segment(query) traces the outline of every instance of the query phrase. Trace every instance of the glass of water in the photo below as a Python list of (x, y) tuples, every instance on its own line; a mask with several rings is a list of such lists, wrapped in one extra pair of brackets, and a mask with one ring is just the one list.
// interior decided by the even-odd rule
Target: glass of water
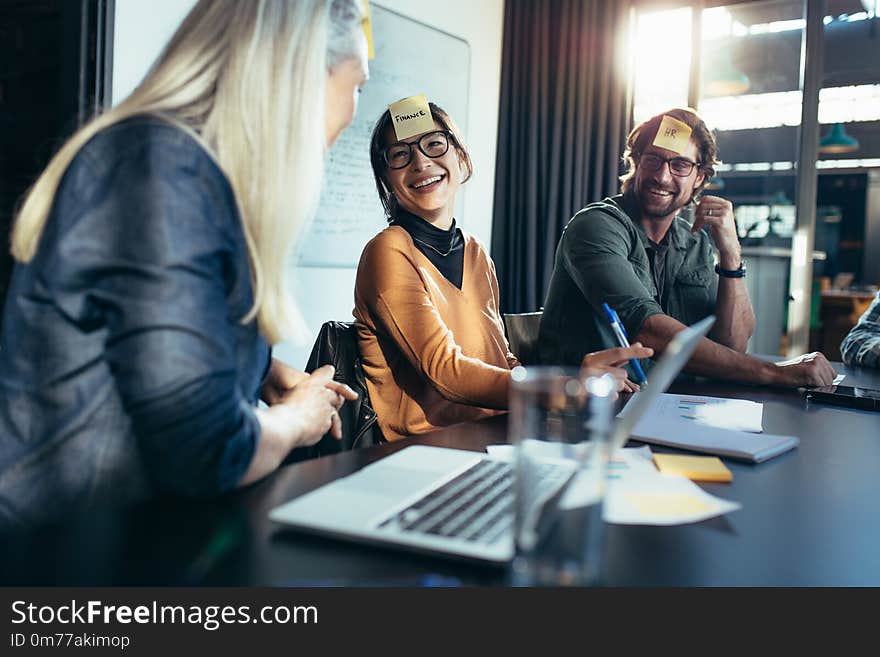
[(511, 583), (516, 586), (587, 586), (601, 583), (604, 529), (602, 514), (616, 384), (610, 376), (585, 377), (576, 369), (553, 367), (518, 367), (513, 371), (510, 397), (509, 438), (516, 448), (514, 489), (515, 519), (515, 555), (511, 568)]

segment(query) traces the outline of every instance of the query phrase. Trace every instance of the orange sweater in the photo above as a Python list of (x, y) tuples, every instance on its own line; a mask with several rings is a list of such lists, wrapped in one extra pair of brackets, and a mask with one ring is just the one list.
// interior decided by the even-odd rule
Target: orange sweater
[(372, 239), (365, 248), (359, 264), (355, 289), (355, 316), (360, 350), (371, 401), (385, 437), (390, 440), (496, 414), (506, 408), (511, 366), (518, 364), (509, 350), (498, 308), (499, 291), (494, 266), (483, 246), (474, 238), (463, 232), (465, 243), (462, 287), (461, 291), (447, 280), (415, 246), (409, 234), (400, 226), (391, 226)]

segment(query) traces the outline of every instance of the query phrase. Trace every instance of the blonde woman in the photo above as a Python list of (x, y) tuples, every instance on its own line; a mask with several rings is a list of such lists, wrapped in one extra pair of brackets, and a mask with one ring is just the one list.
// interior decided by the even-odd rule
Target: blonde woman
[[(201, 0), (189, 14), (142, 83), (127, 100), (81, 129), (58, 153), (30, 191), (13, 227), (12, 250), (17, 262), (6, 302), (0, 356), (0, 527), (28, 524), (67, 510), (165, 495), (213, 495), (253, 481), (274, 470), (293, 447), (313, 444), (331, 429), (339, 436), (338, 407), (355, 393), (332, 380), (331, 367), (307, 376), (271, 359), (270, 345), (295, 330), (299, 314), (283, 281), (284, 262), (318, 201), (325, 151), (352, 120), (367, 70), (360, 0)], [(257, 409), (258, 396), (269, 406)]]

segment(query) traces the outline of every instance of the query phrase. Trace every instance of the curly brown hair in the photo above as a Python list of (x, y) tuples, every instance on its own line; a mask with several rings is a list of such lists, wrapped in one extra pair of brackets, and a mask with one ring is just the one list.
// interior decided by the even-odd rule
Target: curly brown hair
[(698, 149), (700, 170), (704, 176), (703, 182), (694, 191), (692, 200), (696, 199), (706, 185), (715, 174), (715, 167), (721, 162), (717, 158), (717, 148), (715, 137), (695, 110), (688, 108), (674, 108), (650, 118), (634, 128), (628, 135), (623, 160), (626, 165), (626, 171), (620, 178), (622, 192), (626, 193), (631, 186), (634, 178), (638, 159), (655, 135), (664, 116), (670, 116), (686, 124), (692, 128), (691, 138), (695, 140)]

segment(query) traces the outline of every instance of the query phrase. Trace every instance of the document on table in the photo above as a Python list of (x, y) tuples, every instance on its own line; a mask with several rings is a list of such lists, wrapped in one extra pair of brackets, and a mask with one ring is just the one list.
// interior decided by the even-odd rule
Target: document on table
[(606, 521), (618, 524), (674, 525), (697, 522), (741, 509), (741, 505), (709, 494), (684, 476), (661, 474), (653, 464), (650, 448), (646, 446), (638, 449), (623, 449), (616, 452), (609, 465), (609, 478), (604, 511)]
[[(744, 400), (719, 400), (730, 404), (717, 403), (715, 398), (667, 394), (663, 394), (634, 427), (631, 437), (646, 442), (753, 462), (761, 462), (794, 448), (800, 443), (797, 437), (757, 433), (762, 431), (762, 405)], [(620, 415), (627, 412), (626, 406)]]
[[(644, 415), (637, 427), (660, 420), (684, 421), (718, 428), (752, 432), (762, 432), (763, 404), (747, 400), (718, 398), (695, 395), (682, 395), (662, 393)], [(630, 403), (619, 415), (624, 416)], [(635, 393), (631, 402), (642, 393)]]
[[(617, 524), (669, 525), (693, 523), (740, 509), (740, 505), (709, 494), (684, 476), (661, 474), (653, 464), (650, 448), (646, 446), (639, 448), (621, 449), (616, 451), (609, 462), (606, 483), (607, 487), (603, 515), (605, 522)], [(567, 509), (576, 508), (595, 499), (597, 482), (585, 475), (578, 475), (561, 499), (560, 506)], [(493, 445), (486, 448), (491, 457), (511, 461), (516, 453), (513, 445)], [(547, 459), (557, 458), (561, 453), (559, 444), (547, 443)]]

